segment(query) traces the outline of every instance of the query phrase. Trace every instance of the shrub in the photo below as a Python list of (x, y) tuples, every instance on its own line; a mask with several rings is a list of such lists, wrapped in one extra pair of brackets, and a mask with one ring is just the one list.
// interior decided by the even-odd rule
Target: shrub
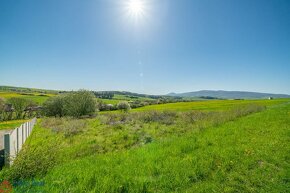
[(58, 164), (57, 161), (57, 153), (59, 150), (58, 146), (52, 143), (43, 143), (41, 148), (30, 148), (30, 146), (25, 146), (14, 161), (12, 167), (5, 169), (4, 174), (4, 175), (6, 179), (15, 181), (23, 179), (27, 179), (32, 178), (36, 176), (45, 175), (49, 169), (53, 167)]
[(78, 118), (82, 116), (89, 115), (93, 115), (96, 111), (96, 103), (95, 96), (90, 92), (85, 90), (81, 90), (79, 91), (70, 93), (65, 96), (64, 109), (65, 115), (74, 117)]
[(84, 120), (69, 120), (71, 121), (67, 121), (60, 127), (63, 132), (64, 132), (64, 136), (67, 137), (71, 137), (80, 133), (84, 131), (84, 130), (87, 126), (87, 122)]
[(38, 109), (36, 107), (38, 106), (36, 102), (30, 99), (28, 101), (27, 99), (27, 104), (25, 110), (25, 112), (23, 118), (29, 117), (33, 117), (37, 115), (37, 113)]
[(16, 114), (16, 118), (19, 119), (23, 118), (23, 113), (27, 106), (28, 102), (28, 100), (23, 98), (20, 98), (14, 97), (9, 99), (8, 98), (8, 103), (12, 104), (13, 107)]
[(0, 121), (3, 120), (4, 120), (5, 105), (5, 102), (3, 98), (0, 98)]
[(210, 113), (206, 112), (198, 111), (191, 111), (187, 112), (183, 112), (179, 113), (179, 115), (181, 119), (182, 122), (187, 124), (191, 124), (196, 122), (200, 120), (207, 119), (205, 118), (209, 117)]
[(118, 109), (116, 107), (116, 105), (108, 104), (107, 104), (101, 100), (99, 98), (97, 101), (97, 109), (101, 111), (109, 111)]
[(43, 111), (46, 116), (53, 116), (58, 117), (69, 116), (77, 118), (84, 116), (89, 116), (93, 115), (96, 111), (96, 103), (94, 95), (90, 92), (89, 91), (81, 90), (82, 91), (72, 92), (67, 94), (61, 95), (56, 96), (48, 99), (44, 104), (43, 107), (44, 107), (44, 111)]
[(71, 137), (80, 133), (84, 131), (87, 127), (87, 122), (84, 120), (68, 118), (44, 118), (41, 122), (41, 126), (44, 128), (52, 129), (55, 132), (59, 133), (63, 133), (65, 137)]
[(62, 95), (57, 95), (59, 96), (52, 97), (46, 100), (43, 105), (43, 111), (46, 116), (49, 116), (60, 117), (64, 116), (64, 96)]
[(125, 111), (126, 112), (130, 110), (131, 108), (129, 103), (125, 101), (121, 101), (123, 102), (119, 102), (117, 105), (117, 108), (122, 111)]
[(168, 125), (173, 124), (177, 118), (177, 114), (176, 112), (168, 111), (158, 112), (160, 111), (152, 111), (148, 112), (145, 112), (141, 114), (140, 115), (141, 122), (142, 121), (146, 123), (155, 122)]

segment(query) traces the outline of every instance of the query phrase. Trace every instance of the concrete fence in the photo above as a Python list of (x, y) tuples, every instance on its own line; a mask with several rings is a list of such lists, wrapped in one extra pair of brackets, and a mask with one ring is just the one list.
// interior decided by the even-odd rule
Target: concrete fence
[(37, 119), (35, 118), (30, 121), (23, 124), (19, 127), (15, 129), (9, 133), (4, 135), (4, 157), (5, 165), (9, 165), (8, 166), (13, 164), (13, 160), (15, 159), (17, 155), (20, 151), (27, 138), (29, 137), (33, 129)]

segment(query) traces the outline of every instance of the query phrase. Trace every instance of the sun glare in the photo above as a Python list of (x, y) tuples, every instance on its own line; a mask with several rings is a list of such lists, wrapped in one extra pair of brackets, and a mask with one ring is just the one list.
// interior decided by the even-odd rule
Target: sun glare
[(141, 18), (145, 13), (145, 7), (144, 0), (128, 0), (127, 5), (127, 10), (128, 14), (136, 19)]

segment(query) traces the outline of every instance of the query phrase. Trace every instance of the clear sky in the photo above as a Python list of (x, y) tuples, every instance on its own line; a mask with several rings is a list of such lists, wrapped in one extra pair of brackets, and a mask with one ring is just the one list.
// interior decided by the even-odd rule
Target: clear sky
[(0, 0), (0, 85), (7, 85), (40, 88), (74, 90), (82, 88), (94, 90), (122, 90), (152, 94), (165, 94), (171, 92), (182, 92), (208, 89), (237, 90), (281, 93), (290, 94), (290, 0), (143, 0), (141, 10), (134, 14), (128, 10), (128, 4), (131, 0)]

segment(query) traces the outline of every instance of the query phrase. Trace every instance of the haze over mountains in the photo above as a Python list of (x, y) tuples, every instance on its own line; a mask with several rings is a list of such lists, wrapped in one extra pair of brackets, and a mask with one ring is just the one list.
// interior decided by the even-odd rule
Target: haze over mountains
[[(272, 97), (273, 98), (290, 98), (290, 95), (284, 94), (262, 93), (257, 92), (237, 91), (212, 90), (203, 90), (199, 91), (180, 93), (170, 93), (166, 95), (151, 95), (139, 93), (135, 93), (126, 91), (94, 91), (96, 92), (111, 93), (115, 94), (133, 96), (140, 97), (144, 97), (155, 98), (167, 96), (168, 97), (186, 97), (205, 98), (234, 99), (260, 99)], [(33, 88), (18, 87), (12, 86), (1, 86), (0, 84), (0, 91), (24, 92), (31, 92), (36, 91), (46, 93), (57, 93), (70, 92), (68, 91), (62, 91), (52, 90)]]
[(212, 90), (203, 90), (199, 91), (182, 93), (170, 93), (166, 95), (170, 96), (187, 97), (212, 97), (228, 99), (257, 99), (273, 97), (274, 98), (289, 98), (290, 96), (290, 95), (282, 94), (261, 93), (257, 92), (253, 92), (237, 91), (232, 91), (216, 90), (218, 91)]

